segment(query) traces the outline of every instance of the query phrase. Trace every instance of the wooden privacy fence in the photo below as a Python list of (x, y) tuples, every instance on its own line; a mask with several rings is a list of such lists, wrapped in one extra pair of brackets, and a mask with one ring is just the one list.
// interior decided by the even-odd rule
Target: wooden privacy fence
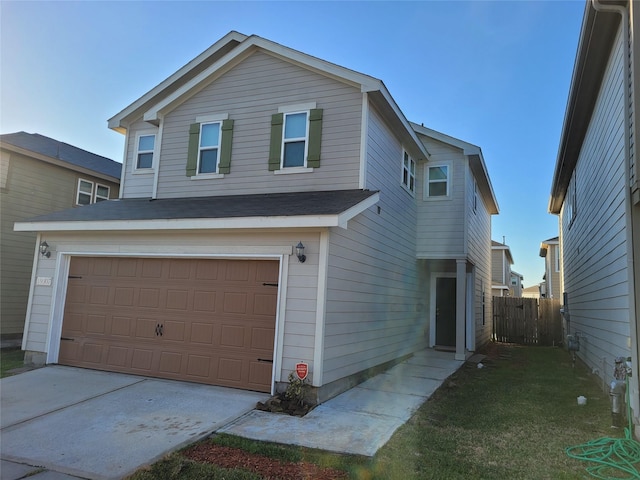
[(530, 345), (552, 346), (563, 343), (562, 318), (560, 312), (560, 301), (556, 299), (543, 299), (512, 297), (493, 297), (493, 340), (497, 342)]

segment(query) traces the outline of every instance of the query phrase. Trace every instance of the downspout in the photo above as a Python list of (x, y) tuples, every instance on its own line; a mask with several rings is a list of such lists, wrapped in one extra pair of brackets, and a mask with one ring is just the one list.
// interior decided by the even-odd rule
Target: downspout
[[(631, 169), (630, 146), (630, 98), (631, 94), (629, 85), (630, 79), (630, 57), (629, 16), (625, 7), (617, 5), (602, 5), (596, 0), (591, 0), (591, 4), (597, 12), (616, 13), (620, 14), (623, 31), (623, 46), (624, 54), (623, 61), (624, 83), (624, 150), (625, 210), (627, 265), (629, 292), (629, 300), (630, 337), (631, 342), (630, 347), (634, 371), (632, 377), (635, 381), (631, 388), (635, 390), (635, 395), (630, 396), (636, 420), (640, 417), (640, 406), (638, 402), (638, 378), (639, 364), (637, 331), (638, 331), (636, 312), (635, 295), (633, 236), (631, 182)], [(636, 423), (636, 433), (639, 428)]]

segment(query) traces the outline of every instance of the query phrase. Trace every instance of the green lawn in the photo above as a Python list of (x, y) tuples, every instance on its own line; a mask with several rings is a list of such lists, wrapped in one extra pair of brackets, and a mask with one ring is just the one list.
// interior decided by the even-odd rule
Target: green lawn
[(2, 349), (0, 352), (0, 379), (11, 375), (7, 372), (13, 369), (18, 368), (23, 366), (24, 352), (19, 349)]
[[(569, 354), (560, 348), (507, 346), (499, 345), (487, 351), (489, 355), (482, 369), (468, 363), (449, 379), (390, 440), (372, 459), (332, 454), (295, 447), (283, 447), (226, 436), (219, 436), (206, 441), (217, 442), (293, 462), (306, 461), (343, 470), (353, 479), (537, 479), (574, 479), (589, 478), (584, 469), (589, 464), (567, 457), (565, 448), (605, 436), (624, 436), (624, 431), (612, 429), (608, 395), (599, 388), (600, 382), (579, 364), (574, 370)], [(246, 471), (226, 471), (185, 460), (179, 452), (154, 465), (155, 471), (140, 471), (133, 477), (137, 480), (152, 478), (225, 478), (230, 479), (259, 478)], [(580, 394), (588, 398), (587, 405), (579, 406), (576, 399)]]

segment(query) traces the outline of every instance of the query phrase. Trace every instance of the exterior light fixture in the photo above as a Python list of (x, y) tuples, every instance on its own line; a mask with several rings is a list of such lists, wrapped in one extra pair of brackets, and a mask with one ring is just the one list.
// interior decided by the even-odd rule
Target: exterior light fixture
[(300, 263), (304, 263), (306, 261), (306, 257), (304, 254), (305, 247), (302, 243), (301, 240), (296, 246), (296, 254), (298, 259)]
[(42, 256), (48, 258), (52, 255), (49, 249), (49, 246), (46, 241), (42, 241), (39, 246), (39, 250)]

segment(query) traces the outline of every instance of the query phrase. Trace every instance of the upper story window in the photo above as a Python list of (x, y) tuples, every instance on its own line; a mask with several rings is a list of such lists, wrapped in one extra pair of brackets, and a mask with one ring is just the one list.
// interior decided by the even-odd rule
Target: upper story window
[(427, 174), (425, 177), (426, 182), (425, 189), (425, 198), (441, 198), (448, 197), (450, 192), (450, 181), (451, 169), (450, 165), (444, 164), (440, 165), (427, 166)]
[(307, 155), (308, 135), (308, 112), (284, 114), (284, 128), (283, 145), (282, 168), (295, 167), (304, 167), (306, 162)]
[(205, 123), (201, 124), (197, 173), (199, 174), (216, 173), (218, 165), (221, 123), (219, 121), (214, 123)]
[(222, 178), (231, 171), (232, 139), (233, 134), (234, 120), (228, 118), (228, 114), (196, 116), (196, 123), (190, 124), (186, 171), (186, 175), (194, 180)]
[(271, 126), (271, 136), (269, 156), (269, 170), (278, 173), (296, 173), (309, 172), (320, 166), (320, 156), (323, 110), (316, 108), (316, 102), (280, 107), (277, 114), (272, 115)]
[(565, 198), (565, 207), (566, 211), (565, 216), (568, 222), (569, 229), (571, 227), (575, 219), (577, 210), (576, 176), (575, 172), (574, 170), (568, 189), (567, 194)]
[(560, 271), (560, 247), (559, 245), (555, 245), (553, 248), (553, 249), (555, 253), (554, 259), (555, 257), (555, 271), (558, 272)]
[(415, 174), (416, 164), (415, 162), (406, 151), (403, 151), (403, 162), (402, 181), (402, 185), (408, 190), (413, 193), (415, 192)]
[(135, 170), (149, 170), (153, 168), (153, 159), (155, 147), (156, 134), (139, 134), (137, 138), (136, 147), (136, 157)]
[(110, 187), (87, 180), (83, 179), (79, 179), (78, 184), (76, 200), (76, 205), (87, 205), (109, 199)]

